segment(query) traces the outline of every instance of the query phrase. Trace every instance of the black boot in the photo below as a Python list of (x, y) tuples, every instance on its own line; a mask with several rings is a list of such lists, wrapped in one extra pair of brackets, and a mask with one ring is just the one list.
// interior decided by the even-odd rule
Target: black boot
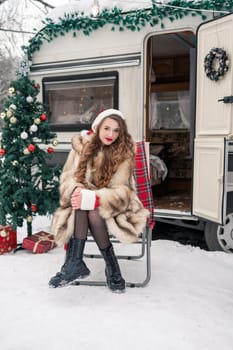
[(119, 265), (116, 256), (115, 256), (112, 244), (110, 244), (110, 246), (104, 249), (101, 249), (101, 252), (106, 264), (105, 275), (106, 273), (107, 283), (108, 287), (114, 292), (124, 292), (125, 290), (125, 280), (122, 278)]
[(68, 244), (65, 261), (62, 267), (61, 266), (61, 271), (51, 278), (49, 282), (49, 286), (54, 288), (58, 287), (62, 287), (72, 283), (77, 279), (86, 277), (90, 274), (90, 270), (87, 267), (83, 260), (83, 252), (85, 244), (85, 240), (75, 238), (71, 238)]

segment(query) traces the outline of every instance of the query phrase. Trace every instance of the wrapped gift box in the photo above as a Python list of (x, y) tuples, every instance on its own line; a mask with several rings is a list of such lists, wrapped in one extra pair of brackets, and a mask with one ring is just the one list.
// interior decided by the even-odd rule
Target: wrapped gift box
[(22, 246), (23, 248), (31, 251), (34, 253), (43, 253), (47, 252), (57, 246), (56, 245), (53, 235), (43, 231), (41, 231), (23, 239)]
[(17, 245), (17, 236), (16, 231), (14, 231), (10, 225), (4, 226), (0, 225), (0, 254), (5, 254), (3, 253), (9, 252), (15, 249)]

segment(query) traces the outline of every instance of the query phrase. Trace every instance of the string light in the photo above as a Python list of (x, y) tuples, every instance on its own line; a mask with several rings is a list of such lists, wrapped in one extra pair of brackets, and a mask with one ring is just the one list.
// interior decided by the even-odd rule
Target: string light
[(100, 9), (99, 3), (98, 0), (94, 0), (94, 2), (92, 6), (92, 10), (90, 11), (92, 11), (92, 15), (95, 17), (97, 17), (99, 13)]
[[(190, 7), (186, 7), (180, 6), (170, 5), (167, 3), (154, 0), (148, 1), (136, 1), (136, 0), (132, 2), (132, 1), (123, 0), (121, 3), (140, 4), (140, 5), (144, 4), (149, 6), (149, 7), (153, 6), (153, 4), (164, 7), (172, 8), (176, 9), (180, 9), (190, 11), (199, 11), (212, 13), (213, 11), (213, 9), (206, 9)], [(95, 17), (97, 17), (100, 11), (100, 6), (98, 0), (94, 0), (94, 4), (92, 6), (92, 15)], [(222, 11), (214, 10), (214, 12), (219, 13), (229, 13), (229, 11)]]
[[(157, 4), (156, 5), (170, 8), (179, 9), (190, 11), (197, 11), (208, 12), (212, 12), (213, 10), (214, 9), (206, 9), (190, 7), (177, 6), (173, 5), (169, 5), (168, 3), (164, 2), (160, 2), (155, 0), (147, 1), (130, 1), (124, 0), (120, 3), (143, 4), (153, 6), (153, 4)], [(229, 13), (229, 11), (222, 11), (214, 10), (215, 11), (213, 12), (220, 13)]]
[[(153, 3), (159, 6), (167, 7), (169, 8), (180, 9), (190, 11), (199, 11), (211, 13), (213, 12), (213, 9), (207, 9), (197, 8), (191, 7), (193, 8), (188, 7), (184, 7), (172, 5), (167, 4), (156, 1), (153, 2)], [(215, 13), (226, 13), (226, 14), (230, 12), (228, 11), (222, 11), (214, 10)]]

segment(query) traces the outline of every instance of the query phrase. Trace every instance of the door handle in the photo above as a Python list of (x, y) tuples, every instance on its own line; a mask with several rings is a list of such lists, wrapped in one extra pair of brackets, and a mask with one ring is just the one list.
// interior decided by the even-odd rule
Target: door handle
[(233, 103), (233, 96), (226, 96), (221, 99), (218, 99), (218, 102), (223, 101), (223, 103)]

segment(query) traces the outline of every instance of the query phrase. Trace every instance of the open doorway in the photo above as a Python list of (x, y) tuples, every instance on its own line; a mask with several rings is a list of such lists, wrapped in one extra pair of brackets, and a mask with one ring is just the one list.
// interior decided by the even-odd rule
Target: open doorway
[(190, 31), (180, 31), (180, 32), (161, 34), (152, 36), (148, 41), (147, 74), (147, 113), (146, 138), (150, 143), (151, 183), (154, 197), (155, 209), (155, 213), (168, 214), (191, 213), (192, 193), (193, 149), (194, 119), (195, 71), (195, 35)]

